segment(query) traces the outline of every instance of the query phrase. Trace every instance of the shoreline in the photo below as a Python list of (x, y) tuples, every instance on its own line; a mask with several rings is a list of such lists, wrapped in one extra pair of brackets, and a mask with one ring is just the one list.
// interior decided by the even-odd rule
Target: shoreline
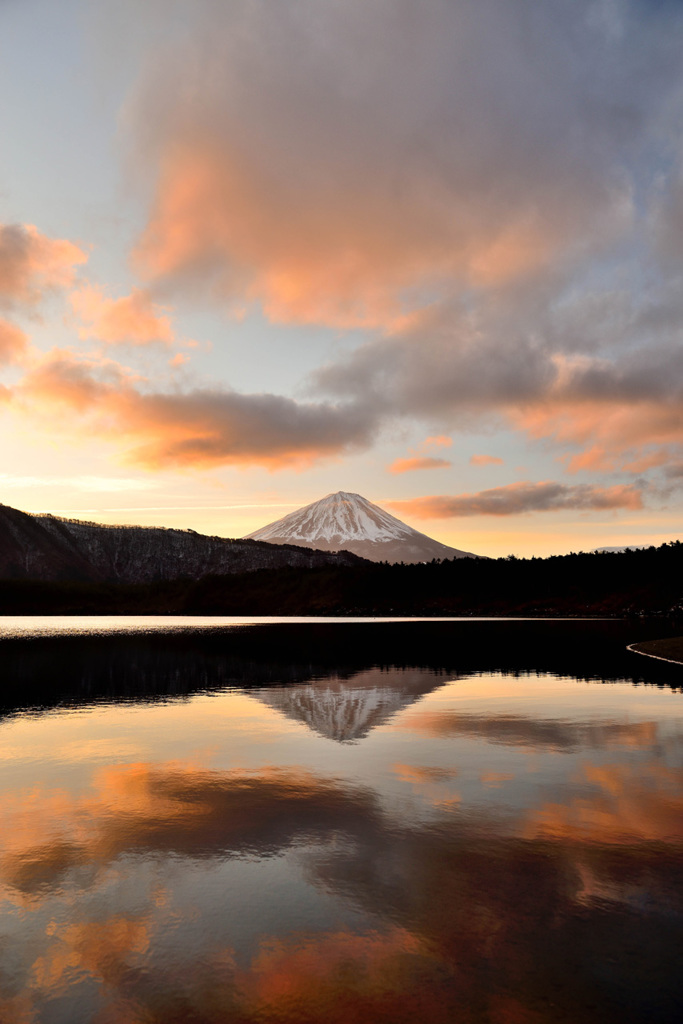
[(683, 636), (657, 640), (637, 642), (626, 646), (627, 650), (640, 655), (666, 662), (683, 666)]

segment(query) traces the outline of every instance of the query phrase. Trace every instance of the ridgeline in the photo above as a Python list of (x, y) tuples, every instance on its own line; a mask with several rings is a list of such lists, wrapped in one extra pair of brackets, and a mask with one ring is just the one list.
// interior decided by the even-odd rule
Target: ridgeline
[(683, 544), (677, 541), (646, 549), (615, 552), (576, 553), (546, 558), (461, 559), (409, 565), (378, 563), (271, 568), (247, 572), (135, 584), (17, 580), (0, 581), (0, 614), (135, 614), (404, 616), (607, 616), (611, 617), (654, 616), (683, 618)]

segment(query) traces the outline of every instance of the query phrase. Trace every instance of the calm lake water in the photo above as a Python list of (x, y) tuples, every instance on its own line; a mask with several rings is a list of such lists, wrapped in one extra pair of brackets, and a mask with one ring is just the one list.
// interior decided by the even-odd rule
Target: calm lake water
[(671, 1022), (683, 1020), (683, 669), (626, 652), (626, 643), (666, 634), (666, 627), (605, 622), (474, 621), (414, 622), (192, 620), (67, 620), (67, 624), (37, 620), (0, 620), (0, 1023), (5, 1024), (271, 1024), (414, 1024), (505, 1024)]

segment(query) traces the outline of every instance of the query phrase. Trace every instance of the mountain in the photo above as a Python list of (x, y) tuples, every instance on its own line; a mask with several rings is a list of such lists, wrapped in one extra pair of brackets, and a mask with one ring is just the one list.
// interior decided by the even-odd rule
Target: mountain
[(360, 559), (346, 551), (336, 555), (320, 551), (304, 551), (297, 547), (205, 536), (189, 530), (128, 526), (110, 526), (61, 518), (53, 515), (32, 515), (0, 504), (0, 579), (27, 579), (51, 581), (82, 581), (116, 583), (144, 583), (181, 578), (199, 579), (211, 574), (227, 574), (288, 567), (305, 568), (360, 564)]
[(328, 551), (345, 550), (375, 562), (406, 563), (428, 562), (434, 559), (477, 558), (474, 554), (447, 546), (415, 530), (358, 494), (339, 490), (248, 535), (247, 538), (277, 544), (288, 544)]

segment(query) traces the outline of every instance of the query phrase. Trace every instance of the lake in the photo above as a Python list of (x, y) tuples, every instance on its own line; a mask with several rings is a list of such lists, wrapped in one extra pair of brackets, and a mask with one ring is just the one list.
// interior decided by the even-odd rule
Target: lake
[(667, 625), (610, 621), (451, 621), (75, 619), (0, 619), (0, 1023), (5, 1024), (318, 1024), (400, 1024), (410, 1022), (506, 1024), (668, 1022), (683, 1020), (683, 668), (626, 652), (626, 643), (667, 635)]

